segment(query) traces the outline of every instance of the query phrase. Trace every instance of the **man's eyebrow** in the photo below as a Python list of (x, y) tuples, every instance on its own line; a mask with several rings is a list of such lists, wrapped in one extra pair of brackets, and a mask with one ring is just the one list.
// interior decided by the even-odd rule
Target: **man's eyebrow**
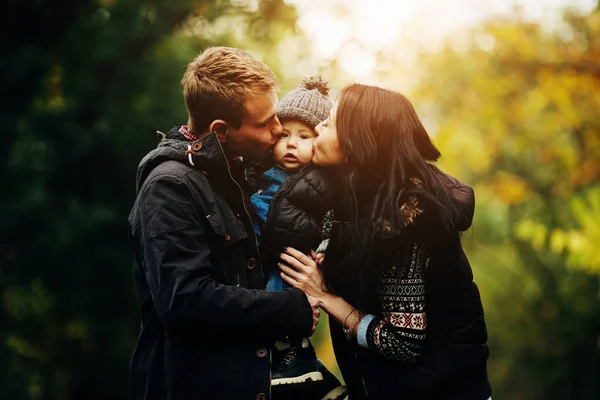
[(274, 113), (262, 121), (257, 124), (259, 125), (263, 125), (267, 123), (276, 116), (276, 112)]

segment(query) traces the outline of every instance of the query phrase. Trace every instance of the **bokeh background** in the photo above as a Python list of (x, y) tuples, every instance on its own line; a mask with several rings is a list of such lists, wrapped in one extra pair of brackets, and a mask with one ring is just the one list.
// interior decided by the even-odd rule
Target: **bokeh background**
[[(267, 63), (279, 75), (283, 95), (306, 75), (320, 74), (331, 83), (334, 97), (345, 84), (355, 81), (399, 89), (410, 98), (443, 154), (441, 167), (476, 188), (477, 204), (474, 226), (463, 239), (482, 292), (489, 331), (490, 356), (489, 371), (496, 400), (600, 399), (600, 6), (596, 0), (485, 0), (303, 0), (169, 0), (4, 0), (1, 5), (0, 104), (0, 399), (102, 400), (128, 398), (128, 364), (139, 322), (132, 272), (132, 259), (126, 231), (128, 213), (135, 198), (134, 179), (137, 162), (158, 143), (155, 132), (187, 121), (179, 81), (188, 62), (209, 45), (243, 47)], [(336, 369), (325, 321), (314, 338), (320, 355), (331, 369)]]

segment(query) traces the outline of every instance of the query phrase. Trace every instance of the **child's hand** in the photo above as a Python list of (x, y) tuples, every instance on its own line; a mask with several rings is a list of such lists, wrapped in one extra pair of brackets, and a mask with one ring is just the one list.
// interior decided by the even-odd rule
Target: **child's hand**
[(322, 268), (325, 256), (325, 254), (323, 253), (315, 253), (312, 249), (311, 252), (311, 256), (320, 268)]

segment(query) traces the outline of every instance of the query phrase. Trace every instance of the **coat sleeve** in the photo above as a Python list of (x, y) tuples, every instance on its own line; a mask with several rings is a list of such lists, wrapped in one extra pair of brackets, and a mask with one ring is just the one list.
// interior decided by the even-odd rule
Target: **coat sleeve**
[(290, 335), (295, 336), (308, 335), (312, 326), (312, 311), (305, 294), (297, 289), (273, 292), (238, 287), (219, 283), (213, 276), (210, 249), (203, 226), (193, 205), (188, 187), (180, 178), (169, 175), (161, 175), (148, 182), (141, 193), (140, 230), (142, 235), (140, 256), (156, 310), (167, 328), (201, 329), (204, 334), (251, 335), (256, 334), (264, 336), (277, 335)]

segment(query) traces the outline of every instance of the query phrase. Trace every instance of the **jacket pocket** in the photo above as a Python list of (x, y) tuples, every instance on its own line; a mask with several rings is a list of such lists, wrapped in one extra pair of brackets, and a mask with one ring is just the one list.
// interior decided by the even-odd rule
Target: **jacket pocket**
[(248, 234), (242, 223), (239, 219), (232, 217), (224, 219), (221, 213), (214, 213), (216, 214), (207, 215), (206, 217), (214, 233), (221, 241), (225, 247), (229, 247), (243, 239), (247, 238)]

